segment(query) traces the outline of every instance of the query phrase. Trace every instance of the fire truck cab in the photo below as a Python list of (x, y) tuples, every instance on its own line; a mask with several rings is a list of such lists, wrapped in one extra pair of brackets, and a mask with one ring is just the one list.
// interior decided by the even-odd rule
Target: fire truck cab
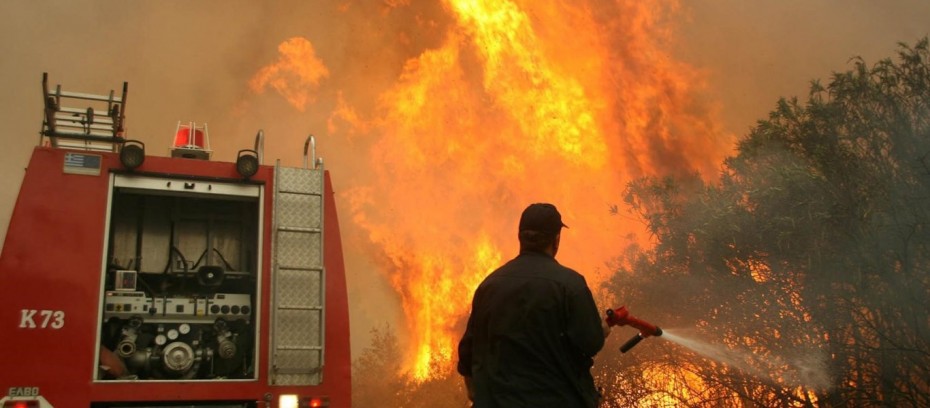
[(143, 407), (346, 407), (351, 405), (348, 307), (342, 249), (330, 178), (316, 155), (312, 136), (304, 144), (303, 167), (262, 164), (263, 133), (259, 132), (254, 148), (241, 150), (234, 162), (213, 161), (206, 125), (178, 122), (168, 158), (148, 155), (144, 143), (127, 139), (125, 117), (128, 85), (123, 83), (122, 94), (92, 95), (49, 88), (47, 73), (43, 78), (44, 114), (39, 146), (34, 149), (11, 217), (0, 264), (0, 407), (56, 407), (136, 408)]

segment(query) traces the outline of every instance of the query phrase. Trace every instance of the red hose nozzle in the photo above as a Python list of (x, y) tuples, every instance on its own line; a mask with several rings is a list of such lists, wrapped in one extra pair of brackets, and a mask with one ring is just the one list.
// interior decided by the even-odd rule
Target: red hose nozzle
[(636, 345), (643, 339), (650, 336), (662, 336), (662, 330), (658, 327), (650, 323), (631, 316), (624, 305), (619, 308), (606, 310), (606, 323), (610, 326), (618, 326), (629, 325), (641, 331), (638, 334), (626, 342), (619, 350), (624, 353)]

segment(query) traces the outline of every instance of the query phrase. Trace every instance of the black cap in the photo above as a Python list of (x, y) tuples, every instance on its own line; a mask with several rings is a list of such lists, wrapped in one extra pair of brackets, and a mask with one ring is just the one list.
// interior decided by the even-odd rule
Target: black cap
[(528, 206), (522, 213), (519, 224), (519, 231), (536, 231), (554, 235), (559, 233), (562, 227), (569, 227), (563, 223), (559, 212), (554, 205), (546, 203), (535, 203)]

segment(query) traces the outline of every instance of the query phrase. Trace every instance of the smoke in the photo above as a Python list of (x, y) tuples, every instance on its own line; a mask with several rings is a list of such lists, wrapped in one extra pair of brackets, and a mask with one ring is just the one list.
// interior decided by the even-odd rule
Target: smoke
[(707, 96), (722, 103), (722, 118), (728, 129), (742, 136), (760, 119), (764, 119), (779, 97), (806, 96), (810, 82), (815, 79), (828, 79), (833, 72), (846, 70), (850, 58), (858, 55), (871, 62), (890, 56), (898, 42), (912, 42), (930, 33), (925, 23), (917, 16), (930, 14), (930, 3), (920, 0), (901, 0), (892, 4), (879, 2), (845, 2), (841, 0), (816, 1), (793, 0), (774, 2), (745, 2), (737, 0), (691, 0), (678, 16), (680, 21), (675, 52), (682, 60), (703, 69), (709, 83)]

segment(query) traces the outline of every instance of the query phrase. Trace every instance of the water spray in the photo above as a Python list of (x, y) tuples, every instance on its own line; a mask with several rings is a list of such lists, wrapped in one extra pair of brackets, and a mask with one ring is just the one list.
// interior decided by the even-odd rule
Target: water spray
[(629, 325), (641, 331), (620, 347), (620, 352), (625, 353), (635, 346), (646, 337), (663, 335), (662, 329), (653, 324), (637, 318), (631, 315), (624, 305), (619, 308), (606, 310), (606, 323), (610, 326), (620, 326)]
[(767, 355), (764, 359), (748, 350), (737, 350), (682, 335), (677, 330), (665, 332), (657, 326), (631, 315), (624, 305), (618, 308), (606, 310), (605, 322), (609, 327), (629, 325), (640, 331), (620, 347), (621, 353), (626, 353), (644, 339), (651, 336), (661, 336), (665, 339), (690, 350), (705, 358), (719, 362), (745, 374), (760, 378), (771, 378), (772, 373), (777, 373), (779, 381), (791, 386), (812, 389), (832, 389), (833, 380), (829, 370), (829, 358), (822, 349), (797, 350), (791, 359), (775, 355)]

